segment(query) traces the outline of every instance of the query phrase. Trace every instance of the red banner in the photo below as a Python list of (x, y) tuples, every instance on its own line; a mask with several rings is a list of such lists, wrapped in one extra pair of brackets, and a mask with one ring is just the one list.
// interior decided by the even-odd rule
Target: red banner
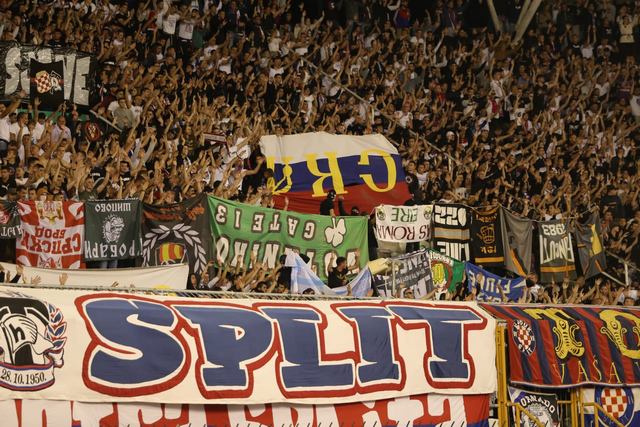
[(14, 400), (0, 401), (0, 411), (3, 415), (2, 427), (87, 426), (144, 426), (148, 427), (209, 426), (287, 426), (296, 425), (310, 427), (325, 425), (366, 426), (449, 425), (475, 427), (487, 425), (489, 409), (489, 395), (450, 396), (434, 395), (416, 396), (367, 402), (330, 405), (292, 405), (288, 404), (266, 405), (177, 405), (134, 403), (89, 403), (43, 400)]
[(637, 334), (640, 329), (640, 311), (631, 307), (606, 307), (576, 306), (494, 305), (482, 304), (482, 307), (498, 318), (507, 322), (510, 375), (509, 380), (513, 383), (549, 387), (570, 387), (587, 384), (620, 386), (640, 384), (640, 347)]
[(21, 225), (22, 237), (17, 239), (16, 250), (17, 264), (49, 268), (83, 268), (82, 257), (84, 234), (84, 210), (83, 203), (71, 201), (29, 201), (18, 203)]

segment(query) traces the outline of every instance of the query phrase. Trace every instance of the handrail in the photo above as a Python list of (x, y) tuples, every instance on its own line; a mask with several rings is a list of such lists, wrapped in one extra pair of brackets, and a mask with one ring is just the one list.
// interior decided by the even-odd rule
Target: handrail
[(529, 411), (521, 405), (519, 403), (507, 402), (507, 407), (512, 407), (516, 409), (516, 425), (519, 426), (521, 425), (521, 413), (524, 413), (529, 419), (531, 421), (538, 427), (549, 427), (544, 424), (536, 417)]
[(599, 426), (599, 413), (601, 413), (605, 416), (611, 421), (618, 427), (625, 427), (623, 424), (606, 411), (604, 409), (601, 405), (595, 402), (587, 402), (582, 404), (582, 425), (585, 426), (585, 416), (584, 407), (594, 407), (594, 426), (597, 427)]

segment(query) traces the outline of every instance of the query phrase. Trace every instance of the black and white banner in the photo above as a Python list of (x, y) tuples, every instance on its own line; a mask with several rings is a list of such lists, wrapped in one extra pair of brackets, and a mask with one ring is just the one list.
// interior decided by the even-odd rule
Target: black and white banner
[(23, 45), (16, 42), (0, 42), (0, 98), (8, 98), (23, 90), (29, 97), (31, 88), (30, 79), (30, 67), (32, 59), (45, 64), (59, 61), (63, 61), (64, 99), (80, 105), (88, 106), (90, 102), (90, 96), (93, 90), (95, 78), (95, 67), (93, 57), (89, 54), (77, 51), (73, 49), (44, 46)]
[(21, 232), (20, 227), (20, 218), (19, 216), (16, 202), (0, 200), (0, 239), (14, 239), (20, 236)]
[(433, 239), (434, 249), (450, 257), (460, 261), (468, 261), (471, 259), (470, 248), (470, 233), (469, 229), (470, 219), (469, 212), (465, 206), (456, 204), (442, 204), (438, 205), (434, 205), (433, 218)]
[(568, 231), (565, 223), (561, 220), (545, 221), (538, 224), (539, 240), (539, 245), (540, 279), (542, 283), (561, 282), (566, 278), (571, 280), (575, 279), (576, 275), (575, 258), (572, 243), (571, 235)]
[(393, 281), (395, 280), (396, 297), (421, 299), (433, 290), (433, 282), (431, 272), (431, 261), (427, 250), (421, 250), (395, 258), (388, 259), (393, 270), (386, 275), (378, 275), (374, 276), (374, 284), (381, 296), (393, 297)]
[(403, 206), (381, 205), (376, 208), (376, 225), (375, 230), (377, 241), (394, 242), (420, 242), (430, 239), (431, 231), (431, 224), (433, 205)]
[[(518, 404), (526, 410), (546, 427), (557, 427), (560, 421), (558, 399), (556, 394), (536, 393), (511, 387), (509, 387), (510, 398), (513, 403)], [(520, 425), (515, 427), (526, 427), (535, 426), (534, 421), (529, 419), (530, 418), (525, 414), (521, 412)], [(514, 408), (514, 420), (515, 418), (516, 408)]]

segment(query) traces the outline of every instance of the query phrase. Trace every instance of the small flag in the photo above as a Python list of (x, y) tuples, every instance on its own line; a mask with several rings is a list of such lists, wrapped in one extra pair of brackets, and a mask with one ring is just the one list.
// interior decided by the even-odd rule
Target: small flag
[(312, 294), (335, 294), (334, 291), (324, 284), (321, 279), (317, 276), (298, 254), (287, 249), (285, 264), (286, 267), (292, 267), (291, 276), (291, 294), (302, 294), (314, 292)]
[(335, 288), (333, 290), (337, 295), (346, 296), (348, 293), (348, 286), (352, 287), (351, 288), (351, 296), (358, 298), (366, 297), (371, 289), (372, 287), (372, 281), (373, 277), (369, 268), (368, 266), (361, 270), (357, 276), (346, 286)]

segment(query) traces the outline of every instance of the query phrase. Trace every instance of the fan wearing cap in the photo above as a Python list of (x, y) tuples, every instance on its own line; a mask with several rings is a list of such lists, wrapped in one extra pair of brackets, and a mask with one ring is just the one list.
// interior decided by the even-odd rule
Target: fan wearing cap
[(344, 203), (343, 205), (344, 198), (341, 196), (337, 196), (337, 193), (333, 189), (328, 192), (326, 199), (321, 202), (320, 209), (320, 215), (328, 215), (335, 216), (335, 202), (336, 196), (338, 200), (338, 207), (340, 216), (347, 216), (348, 214), (344, 208)]

